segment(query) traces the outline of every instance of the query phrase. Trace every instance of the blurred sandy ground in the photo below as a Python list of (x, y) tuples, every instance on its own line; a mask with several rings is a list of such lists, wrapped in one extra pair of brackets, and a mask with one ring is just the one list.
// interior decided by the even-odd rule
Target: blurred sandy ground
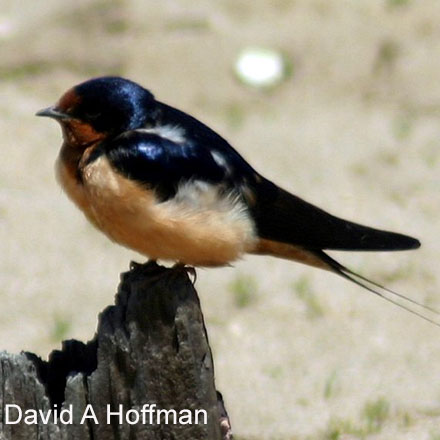
[[(162, 100), (194, 114), (224, 135), (255, 167), (286, 188), (342, 217), (419, 236), (425, 246), (415, 253), (336, 255), (351, 267), (421, 301), (440, 307), (438, 264), (440, 257), (440, 124), (440, 3), (436, 0), (361, 0), (185, 1), (31, 1), (3, 0), (0, 4), (0, 149), (0, 205), (1, 273), (0, 348), (15, 352), (29, 350), (45, 356), (64, 338), (90, 339), (95, 329), (97, 312), (112, 302), (120, 271), (127, 270), (129, 259), (143, 259), (113, 244), (94, 230), (62, 194), (53, 177), (53, 164), (61, 141), (60, 130), (53, 122), (34, 118), (35, 111), (54, 102), (69, 87), (94, 75), (120, 74), (142, 83)], [(218, 388), (223, 392), (238, 439), (440, 439), (439, 330), (330, 274), (275, 259), (250, 257), (233, 268), (199, 271), (198, 287), (215, 356)], [(256, 45), (282, 50), (293, 64), (293, 77), (271, 93), (257, 92), (237, 83), (231, 70), (240, 49)]]

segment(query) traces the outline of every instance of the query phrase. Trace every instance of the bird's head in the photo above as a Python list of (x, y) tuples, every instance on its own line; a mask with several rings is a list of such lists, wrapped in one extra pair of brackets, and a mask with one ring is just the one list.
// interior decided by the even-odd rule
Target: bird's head
[(118, 77), (101, 77), (92, 79), (75, 86), (66, 92), (55, 105), (39, 111), (36, 115), (50, 117), (56, 120), (61, 124), (66, 141), (73, 144), (82, 145), (90, 144), (99, 140), (118, 135), (125, 131), (142, 127), (147, 123), (154, 108), (154, 96), (147, 90), (132, 81)]

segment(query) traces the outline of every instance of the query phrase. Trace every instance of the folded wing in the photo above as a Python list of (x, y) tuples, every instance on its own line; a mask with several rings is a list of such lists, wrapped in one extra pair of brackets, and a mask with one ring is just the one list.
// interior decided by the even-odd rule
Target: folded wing
[(253, 209), (259, 236), (262, 238), (296, 245), (311, 249), (382, 251), (403, 250), (418, 248), (421, 244), (417, 239), (397, 233), (371, 228), (336, 217), (278, 187), (268, 180), (263, 180), (259, 185), (257, 191), (257, 201)]

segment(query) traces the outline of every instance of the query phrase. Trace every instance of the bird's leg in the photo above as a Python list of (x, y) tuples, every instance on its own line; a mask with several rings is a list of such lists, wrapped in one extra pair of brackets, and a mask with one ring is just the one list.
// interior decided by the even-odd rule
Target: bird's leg
[(141, 270), (145, 272), (146, 271), (151, 271), (159, 268), (160, 267), (155, 259), (151, 259), (144, 263), (138, 263), (134, 261), (130, 261), (130, 267), (129, 265), (130, 271), (134, 271)]
[(184, 263), (178, 262), (173, 265), (173, 270), (184, 271), (188, 274), (188, 276), (192, 277), (192, 284), (196, 284), (195, 283), (197, 279), (197, 275), (195, 267), (186, 265)]

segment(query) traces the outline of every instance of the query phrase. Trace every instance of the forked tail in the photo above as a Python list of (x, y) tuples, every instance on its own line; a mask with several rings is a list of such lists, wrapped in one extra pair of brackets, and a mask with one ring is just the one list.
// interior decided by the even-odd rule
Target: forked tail
[[(440, 316), (440, 312), (433, 308), (388, 288), (365, 277), (345, 267), (322, 251), (310, 251), (328, 266), (331, 271), (371, 292), (389, 302), (413, 314), (438, 327), (440, 327), (440, 323), (428, 315)], [(422, 313), (422, 311), (415, 310), (407, 305), (393, 298), (398, 298), (421, 309), (429, 313)]]

